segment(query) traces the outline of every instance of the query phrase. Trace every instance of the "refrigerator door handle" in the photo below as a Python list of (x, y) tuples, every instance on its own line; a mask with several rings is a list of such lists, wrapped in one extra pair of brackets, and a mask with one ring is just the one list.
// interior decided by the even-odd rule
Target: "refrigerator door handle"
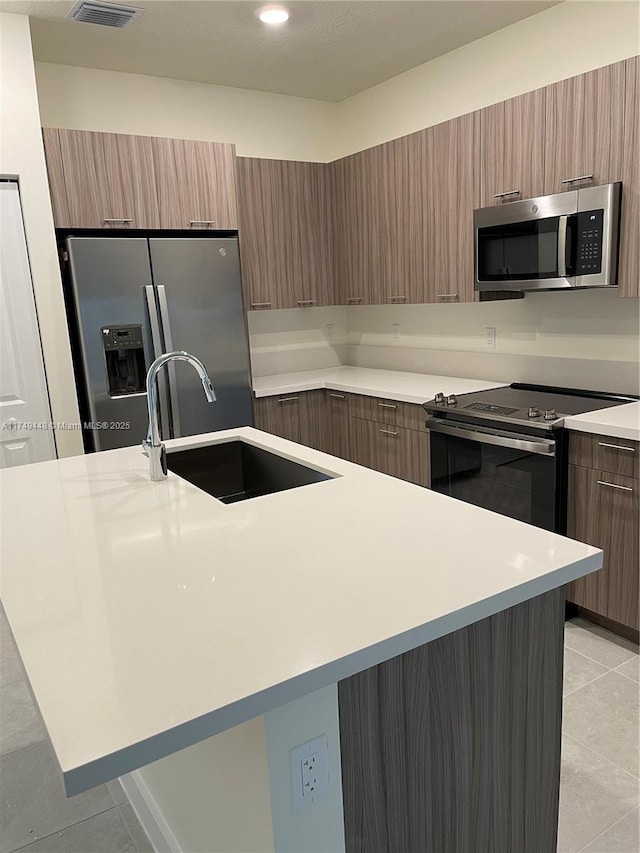
[[(165, 353), (156, 300), (155, 287), (147, 284), (144, 288), (145, 298), (151, 332), (154, 359)], [(173, 419), (169, 406), (166, 377), (165, 371), (161, 371), (158, 376), (158, 403), (160, 410), (160, 417), (161, 431), (164, 426), (165, 438), (173, 437), (171, 427)]]
[[(179, 406), (177, 392), (177, 383), (175, 362), (171, 362), (167, 365), (168, 377), (168, 390), (172, 416), (173, 437), (181, 437), (182, 433), (180, 423)], [(175, 350), (172, 338), (170, 323), (166, 290), (164, 285), (160, 284), (155, 287), (157, 287), (159, 311), (165, 348), (167, 352), (171, 352)]]

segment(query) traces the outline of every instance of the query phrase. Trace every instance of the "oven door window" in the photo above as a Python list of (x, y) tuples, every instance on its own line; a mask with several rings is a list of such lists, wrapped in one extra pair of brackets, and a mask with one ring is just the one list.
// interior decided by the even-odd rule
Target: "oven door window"
[(552, 530), (556, 529), (556, 457), (492, 445), (431, 432), (431, 489), (458, 499), (545, 529)]
[[(477, 237), (478, 245), (477, 249), (478, 277), (479, 281), (520, 281), (541, 280), (558, 277), (558, 246), (559, 216), (545, 219), (533, 220), (478, 229)], [(567, 217), (567, 253), (570, 258), (574, 230), (572, 217)]]

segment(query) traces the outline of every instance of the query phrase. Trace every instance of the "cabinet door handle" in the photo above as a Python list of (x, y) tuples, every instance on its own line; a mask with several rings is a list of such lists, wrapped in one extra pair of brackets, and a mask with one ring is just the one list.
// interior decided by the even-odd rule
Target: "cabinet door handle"
[(270, 308), (272, 303), (270, 302), (252, 302), (251, 305), (252, 308)]
[(290, 396), (292, 397), (279, 398), (278, 401), (280, 403), (284, 403), (289, 402), (298, 401), (299, 397), (297, 396)]
[(560, 180), (562, 184), (566, 184), (575, 182), (585, 180), (593, 179), (593, 174), (589, 174), (587, 175), (579, 176), (567, 179)]
[(362, 302), (362, 298), (360, 297), (347, 297), (347, 304), (357, 304), (361, 302)]
[(456, 293), (443, 293), (437, 294), (437, 298), (440, 299), (450, 299), (453, 301), (457, 301), (458, 297), (457, 291)]
[(598, 442), (599, 446), (609, 448), (631, 452), (635, 452), (636, 447), (622, 446), (618, 445), (604, 442)]
[(392, 303), (399, 302), (405, 302), (406, 300), (406, 296), (402, 295), (390, 295), (387, 297), (387, 301)]
[(313, 299), (310, 300), (299, 300), (297, 301), (297, 305), (301, 307), (317, 305), (317, 300)]
[(610, 482), (597, 480), (597, 484), (600, 485), (605, 486), (629, 492), (633, 492), (635, 490), (631, 487), (615, 484)]
[(378, 404), (379, 407), (394, 409), (398, 409), (396, 404), (392, 404), (380, 402)]
[(104, 218), (103, 223), (107, 224), (114, 223), (119, 223), (126, 224), (134, 222), (132, 218), (124, 218), (121, 217), (117, 218)]
[(190, 226), (199, 225), (215, 225), (217, 221), (213, 220), (190, 220)]
[(399, 436), (397, 431), (392, 431), (384, 429), (379, 429), (379, 432), (388, 435), (395, 437)]
[(516, 190), (502, 192), (497, 194), (494, 194), (494, 199), (497, 199), (512, 195), (520, 194), (520, 190), (518, 189), (514, 189)]
[(346, 398), (344, 394), (331, 393), (328, 395), (333, 398), (342, 399)]

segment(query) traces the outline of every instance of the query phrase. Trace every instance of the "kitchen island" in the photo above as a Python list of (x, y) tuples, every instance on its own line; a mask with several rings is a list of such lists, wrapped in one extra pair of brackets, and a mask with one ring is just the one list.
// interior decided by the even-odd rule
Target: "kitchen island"
[[(267, 791), (261, 805), (267, 843), (244, 844), (242, 824), (237, 824), (237, 848), (222, 840), (213, 801), (200, 806), (208, 850), (319, 850), (322, 838), (307, 831), (315, 813), (334, 826), (335, 850), (400, 851), (472, 849), (499, 849), (554, 850), (559, 778), (564, 584), (601, 567), (601, 551), (249, 428), (167, 442), (169, 452), (239, 440), (329, 475), (327, 480), (227, 506), (171, 472), (165, 482), (149, 481), (148, 461), (137, 447), (0, 471), (2, 510), (1, 598), (69, 794), (216, 741), (217, 737), (265, 716), (268, 739), (271, 716), (315, 696), (331, 706), (340, 736), (329, 743), (335, 809), (328, 814), (323, 803), (285, 814), (291, 797), (268, 742), (265, 761), (254, 761), (252, 784)], [(170, 808), (158, 771), (150, 775), (165, 814)], [(327, 731), (313, 730), (303, 737), (292, 724), (293, 746)], [(173, 785), (187, 791), (198, 780), (186, 774)], [(180, 838), (166, 849), (196, 849)], [(228, 785), (241, 759), (224, 769)], [(300, 830), (294, 846), (287, 820)], [(203, 799), (194, 789), (190, 805)]]

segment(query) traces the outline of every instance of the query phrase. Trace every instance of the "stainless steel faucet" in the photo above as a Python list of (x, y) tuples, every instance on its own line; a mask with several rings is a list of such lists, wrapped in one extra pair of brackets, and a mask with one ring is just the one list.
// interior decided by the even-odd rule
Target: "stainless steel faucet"
[(184, 351), (174, 351), (160, 356), (151, 364), (146, 377), (146, 386), (149, 420), (147, 437), (142, 444), (144, 451), (148, 455), (150, 464), (150, 477), (152, 481), (161, 481), (167, 477), (166, 449), (160, 438), (157, 397), (157, 374), (168, 363), (172, 361), (185, 361), (191, 364), (199, 374), (207, 400), (211, 403), (216, 402), (216, 396), (214, 388), (203, 364), (198, 358)]

